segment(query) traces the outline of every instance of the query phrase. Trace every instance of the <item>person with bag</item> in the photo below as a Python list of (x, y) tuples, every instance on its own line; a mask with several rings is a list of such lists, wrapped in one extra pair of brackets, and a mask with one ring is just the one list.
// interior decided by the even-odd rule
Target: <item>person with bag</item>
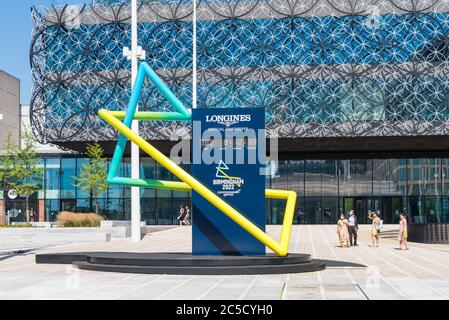
[(407, 218), (405, 213), (400, 213), (399, 230), (398, 239), (400, 247), (400, 250), (409, 250), (409, 248), (407, 242), (408, 233), (407, 230)]
[(381, 230), (382, 226), (382, 221), (378, 215), (376, 211), (372, 211), (368, 216), (371, 221), (372, 219), (372, 224), (370, 232), (372, 241), (372, 246), (375, 247), (379, 247), (379, 234)]

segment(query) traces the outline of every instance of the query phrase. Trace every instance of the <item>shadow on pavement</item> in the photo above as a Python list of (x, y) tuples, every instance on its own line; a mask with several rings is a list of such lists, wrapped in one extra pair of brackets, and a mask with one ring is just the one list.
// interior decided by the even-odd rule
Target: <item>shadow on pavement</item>
[(0, 256), (0, 262), (14, 257), (27, 255), (27, 254), (32, 252), (35, 250), (31, 249), (29, 250), (21, 250), (14, 252), (8, 253), (1, 255)]
[(327, 269), (338, 268), (367, 268), (367, 266), (362, 264), (355, 263), (342, 261), (330, 260), (318, 259), (314, 259), (314, 261), (321, 263), (325, 263)]

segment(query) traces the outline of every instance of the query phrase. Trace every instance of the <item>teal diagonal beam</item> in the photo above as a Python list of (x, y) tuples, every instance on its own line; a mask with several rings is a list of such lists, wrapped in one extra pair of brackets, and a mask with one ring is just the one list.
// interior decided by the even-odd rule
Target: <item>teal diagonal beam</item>
[[(115, 111), (110, 113), (115, 117), (123, 121), (124, 125), (130, 128), (133, 120), (173, 121), (191, 121), (191, 113), (160, 78), (146, 62), (142, 62), (139, 67), (138, 73), (136, 79), (126, 111)], [(109, 171), (107, 180), (110, 185), (124, 185), (144, 188), (186, 191), (192, 190), (189, 186), (181, 182), (171, 181), (155, 180), (135, 179), (123, 177), (118, 177), (118, 171), (121, 163), (128, 139), (120, 133)], [(146, 78), (153, 84), (177, 112), (136, 112), (139, 98)]]

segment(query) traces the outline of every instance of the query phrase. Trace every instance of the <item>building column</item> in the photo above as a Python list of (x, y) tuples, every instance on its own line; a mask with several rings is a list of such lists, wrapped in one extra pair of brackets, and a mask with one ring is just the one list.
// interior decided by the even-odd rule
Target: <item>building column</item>
[(45, 222), (45, 201), (43, 199), (39, 199), (38, 202), (38, 212), (39, 222)]
[(0, 225), (4, 225), (5, 223), (5, 217), (3, 213), (4, 207), (4, 200), (0, 200)]

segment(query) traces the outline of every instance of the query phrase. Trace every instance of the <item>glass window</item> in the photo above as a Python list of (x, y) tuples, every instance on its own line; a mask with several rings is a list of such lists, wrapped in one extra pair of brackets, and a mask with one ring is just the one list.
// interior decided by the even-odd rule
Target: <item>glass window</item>
[(297, 192), (298, 196), (304, 196), (304, 161), (300, 160), (301, 161), (290, 161), (286, 164), (288, 164), (288, 175), (286, 172), (286, 174), (288, 178), (288, 189)]
[(285, 201), (284, 201), (277, 199), (270, 199), (268, 203), (267, 207), (269, 207), (267, 220), (269, 224), (282, 224), (283, 220), (283, 216), (285, 211)]
[(124, 220), (124, 216), (123, 199), (115, 199), (109, 198), (107, 201), (107, 212), (106, 217), (107, 215), (108, 220)]
[(156, 179), (163, 180), (173, 180), (177, 179), (172, 173), (161, 165), (157, 163), (156, 164)]
[(352, 175), (351, 170), (351, 160), (340, 160), (336, 163), (338, 163), (338, 170), (339, 190), (340, 196), (353, 196), (356, 194), (356, 190), (355, 177)]
[(423, 204), (424, 208), (423, 209), (425, 217), (425, 221), (428, 223), (437, 223), (441, 222), (441, 198), (438, 196), (427, 196), (423, 197)]
[(423, 209), (422, 197), (418, 196), (409, 196), (408, 198), (407, 196), (408, 206), (408, 211), (409, 219), (410, 217), (412, 223), (425, 223), (425, 217)]
[(120, 199), (119, 200), (119, 207), (123, 208), (123, 212), (120, 216), (119, 214), (116, 219), (119, 220), (123, 220), (130, 221), (131, 219), (131, 199), (127, 198), (123, 199), (124, 198)]
[[(130, 178), (132, 176), (131, 173), (131, 159), (129, 158), (124, 158), (121, 165), (120, 171), (122, 172), (122, 177), (126, 177)], [(126, 198), (130, 198), (131, 196), (131, 187), (123, 186), (125, 187), (122, 187), (124, 191), (124, 197)]]
[(390, 168), (390, 194), (394, 196), (402, 196), (406, 195), (407, 177), (407, 161), (404, 159), (391, 159), (389, 164)]
[(441, 217), (441, 222), (444, 223), (449, 223), (449, 196), (445, 196), (441, 197), (442, 204)]
[(351, 210), (355, 209), (355, 199), (352, 197), (345, 197), (343, 200), (343, 212), (340, 212), (341, 215), (341, 213), (345, 214), (348, 214)]
[(46, 199), (60, 199), (60, 158), (47, 158), (45, 161), (45, 168), (46, 166), (45, 175), (45, 188), (46, 190), (45, 195)]
[(285, 161), (270, 161), (271, 188), (275, 189), (279, 189), (284, 190), (288, 188), (288, 163)]
[(320, 223), (327, 224), (332, 224), (337, 222), (339, 213), (338, 210), (338, 197), (323, 197), (322, 200), (322, 214)]
[[(107, 190), (103, 192), (98, 195), (98, 198), (102, 198), (103, 199), (107, 198), (108, 194), (108, 190)], [(108, 163), (107, 161), (102, 163), (101, 163), (104, 167), (104, 168), (106, 171), (106, 176), (108, 173)]]
[(156, 201), (156, 208), (157, 220), (159, 225), (171, 225), (176, 217), (177, 217), (175, 211), (177, 212), (177, 208), (173, 208), (172, 203), (172, 192), (167, 190), (157, 190), (156, 193), (157, 196)]
[(322, 166), (323, 160), (305, 160), (305, 196), (321, 196), (322, 192), (321, 187), (321, 178)]
[(407, 185), (408, 195), (439, 195), (441, 192), (441, 163), (440, 159), (410, 159), (408, 163), (408, 172), (409, 172)]
[[(42, 169), (42, 176), (40, 180), (40, 181), (37, 182), (40, 184), (40, 189), (37, 194), (38, 199), (45, 199), (45, 159), (40, 159), (38, 164), (37, 167)], [(0, 195), (0, 199), (2, 199), (2, 195)]]
[[(145, 158), (141, 159), (141, 178), (147, 180), (152, 179), (156, 179), (156, 169), (155, 162), (153, 159), (149, 158)], [(154, 198), (155, 196), (155, 190), (153, 189), (146, 189), (142, 188), (141, 191), (141, 197), (144, 198)]]
[(441, 162), (441, 168), (440, 173), (441, 171), (442, 187), (442, 194), (447, 195), (449, 195), (449, 159), (445, 158), (444, 158), (440, 160)]
[(351, 164), (350, 169), (351, 175), (355, 178), (356, 182), (356, 195), (363, 196), (372, 196), (372, 178), (373, 180), (372, 171), (372, 159), (364, 159), (362, 160), (351, 160)]
[(99, 206), (98, 210), (98, 214), (102, 215), (103, 216), (107, 216), (107, 207), (108, 207), (107, 203), (107, 199), (101, 198), (97, 198), (99, 199), (92, 199), (92, 210), (89, 212), (95, 213), (96, 209), (97, 202), (98, 200), (98, 206)]
[(90, 212), (90, 200), (88, 199), (76, 199), (76, 212), (81, 213), (85, 213)]
[(338, 196), (338, 161), (334, 160), (324, 160), (322, 163), (322, 196)]
[[(61, 211), (76, 212), (76, 200), (74, 199), (61, 199)], [(86, 212), (90, 212), (92, 211), (88, 211)]]
[(76, 159), (70, 158), (72, 159), (63, 158), (61, 161), (61, 197), (65, 199), (72, 199), (76, 198), (76, 188), (72, 185), (77, 182), (72, 177), (77, 175), (76, 164)]
[[(83, 165), (88, 165), (90, 161), (88, 158), (79, 158), (77, 159), (76, 160), (76, 175), (79, 176), (80, 176)], [(90, 195), (89, 191), (84, 190), (80, 188), (76, 188), (76, 197), (79, 198), (88, 198), (91, 196)]]
[(142, 220), (147, 222), (146, 223), (149, 225), (153, 225), (157, 224), (156, 213), (156, 202), (155, 198), (144, 198), (146, 199), (141, 199), (141, 210)]
[[(123, 192), (124, 188), (123, 186), (111, 185), (109, 189), (108, 190), (108, 198), (122, 198), (123, 196)], [(126, 177), (124, 173), (124, 165), (122, 164), (121, 163), (118, 170), (118, 174), (122, 177)], [(129, 175), (129, 176), (126, 176), (128, 177), (132, 177)], [(110, 167), (110, 163), (109, 161), (109, 165)]]
[(310, 224), (319, 223), (320, 220), (321, 222), (322, 212), (322, 208), (321, 197), (306, 197), (305, 199), (304, 214), (306, 223)]
[(151, 158), (146, 157), (141, 159), (141, 177), (144, 179), (156, 179), (156, 162)]
[(57, 217), (58, 212), (59, 214), (60, 208), (60, 201), (58, 200), (45, 200), (45, 211), (46, 221), (51, 222), (52, 222), (56, 221)]
[(373, 195), (375, 196), (390, 195), (390, 185), (391, 181), (390, 172), (390, 160), (373, 160)]

